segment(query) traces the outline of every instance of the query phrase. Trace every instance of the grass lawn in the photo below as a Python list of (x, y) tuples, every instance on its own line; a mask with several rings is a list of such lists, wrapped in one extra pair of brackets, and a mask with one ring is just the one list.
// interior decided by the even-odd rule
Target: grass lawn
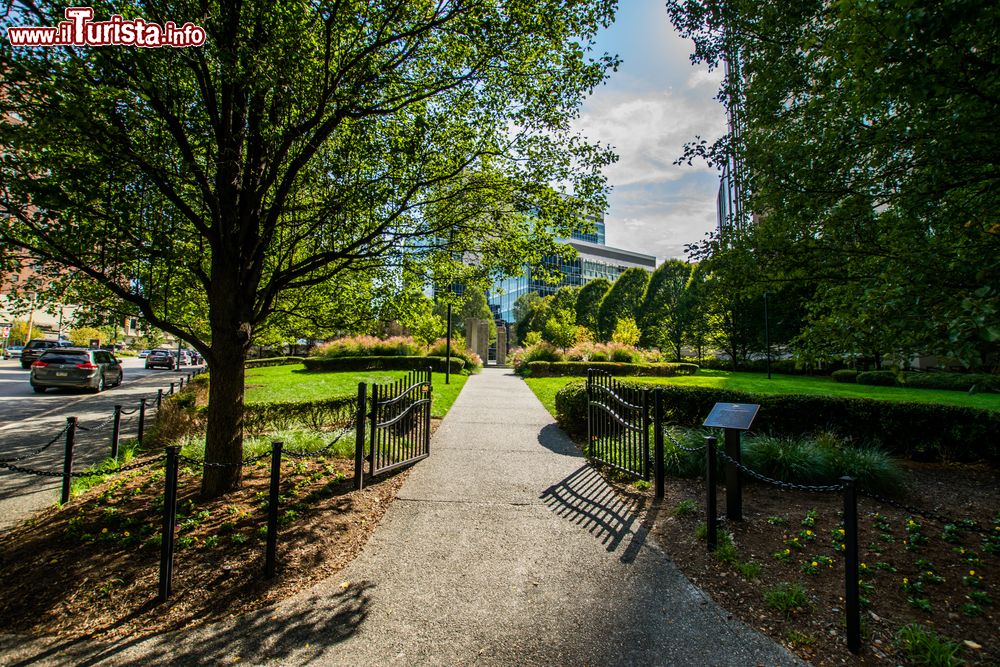
[[(763, 373), (737, 373), (726, 371), (703, 369), (694, 376), (629, 378), (643, 383), (711, 387), (763, 394), (797, 394), (820, 395), (851, 398), (863, 398), (899, 402), (934, 403), (995, 410), (1000, 410), (1000, 394), (969, 394), (957, 391), (884, 387), (834, 382), (832, 378), (774, 374), (770, 381)], [(527, 383), (551, 414), (555, 415), (555, 394), (570, 381), (584, 379), (579, 377), (556, 377), (552, 378), (526, 378)]]
[[(302, 364), (246, 369), (246, 403), (258, 403), (319, 400), (339, 396), (355, 396), (360, 382), (372, 383), (392, 381), (408, 374), (404, 371), (337, 372), (322, 372), (306, 371)], [(444, 373), (434, 373), (432, 377), (433, 389), (432, 416), (438, 418), (443, 417), (451, 407), (465, 383), (467, 376), (452, 374), (450, 384), (446, 386)]]

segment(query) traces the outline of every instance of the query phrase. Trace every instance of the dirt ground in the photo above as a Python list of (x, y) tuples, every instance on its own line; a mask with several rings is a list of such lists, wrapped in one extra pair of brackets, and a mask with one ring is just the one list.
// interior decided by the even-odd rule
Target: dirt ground
[[(722, 529), (730, 533), (735, 549), (722, 557), (708, 555), (706, 541), (697, 536), (706, 523), (704, 480), (668, 480), (665, 502), (660, 505), (652, 533), (684, 573), (732, 614), (817, 665), (895, 665), (908, 662), (893, 640), (900, 626), (915, 622), (961, 645), (960, 657), (972, 665), (1000, 665), (1000, 613), (995, 605), (1000, 599), (1000, 524), (995, 523), (1000, 505), (1000, 475), (994, 470), (972, 466), (907, 464), (915, 490), (906, 503), (957, 519), (968, 518), (995, 535), (986, 549), (981, 535), (956, 524), (954, 529), (863, 496), (859, 500), (859, 547), (862, 605), (862, 653), (857, 657), (847, 651), (844, 627), (844, 571), (840, 532), (843, 504), (842, 495), (789, 492), (757, 484), (744, 487), (744, 520), (723, 522)], [(807, 598), (802, 606), (782, 613), (765, 604), (764, 594), (782, 582), (801, 583)], [(615, 484), (621, 493), (651, 495), (619, 480)], [(725, 489), (718, 488), (719, 513), (725, 514)]]

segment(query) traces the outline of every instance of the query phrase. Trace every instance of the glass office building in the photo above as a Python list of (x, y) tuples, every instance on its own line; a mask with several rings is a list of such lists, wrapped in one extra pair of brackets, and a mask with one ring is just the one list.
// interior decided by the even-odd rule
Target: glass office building
[(521, 276), (498, 280), (488, 294), (488, 302), (496, 318), (510, 323), (514, 321), (513, 306), (519, 297), (530, 292), (536, 292), (544, 296), (550, 295), (560, 288), (566, 286), (581, 286), (596, 278), (604, 278), (612, 282), (628, 268), (639, 267), (652, 272), (656, 266), (656, 256), (605, 246), (605, 226), (603, 221), (597, 221), (597, 231), (583, 234), (574, 234), (566, 243), (576, 249), (577, 257), (568, 261), (558, 257), (547, 257), (542, 260), (547, 268), (557, 268), (564, 274), (559, 284), (549, 284), (534, 276), (529, 266)]

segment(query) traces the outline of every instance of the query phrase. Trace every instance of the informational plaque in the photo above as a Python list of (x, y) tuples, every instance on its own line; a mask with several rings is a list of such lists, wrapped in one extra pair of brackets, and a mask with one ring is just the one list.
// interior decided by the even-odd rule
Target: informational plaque
[(705, 420), (702, 426), (742, 430), (748, 430), (760, 407), (759, 404), (716, 403), (712, 410)]

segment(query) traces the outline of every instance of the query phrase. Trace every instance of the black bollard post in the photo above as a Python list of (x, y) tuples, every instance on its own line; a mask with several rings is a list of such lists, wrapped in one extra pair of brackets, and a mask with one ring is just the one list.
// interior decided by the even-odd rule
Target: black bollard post
[(146, 406), (146, 399), (141, 397), (140, 401), (138, 423), (137, 443), (141, 446), (143, 438)]
[(853, 477), (845, 476), (840, 478), (843, 484), (844, 502), (845, 552), (845, 603), (848, 650), (857, 655), (861, 649), (860, 608), (859, 575), (858, 533), (856, 481)]
[(77, 423), (77, 417), (68, 417), (64, 451), (64, 459), (62, 481), (61, 496), (60, 503), (64, 504), (68, 502), (70, 497), (71, 481), (71, 475), (73, 463), (73, 450), (75, 442), (75, 435)]
[(707, 547), (709, 552), (714, 552), (717, 545), (717, 524), (716, 471), (716, 451), (717, 441), (714, 436), (708, 436), (706, 440), (706, 473), (707, 495), (706, 507), (707, 521)]
[(173, 395), (175, 391), (175, 382), (171, 382), (170, 384), (170, 388), (168, 393), (169, 395)]
[(656, 500), (663, 500), (665, 493), (665, 472), (664, 449), (663, 416), (662, 389), (656, 388), (653, 395), (654, 422), (653, 426), (654, 432), (654, 479), (655, 487), (654, 492)]
[[(742, 473), (736, 465), (727, 461), (725, 468), (726, 492), (726, 515), (729, 520), (742, 520), (743, 516), (742, 509)], [(724, 434), (726, 453), (732, 460), (738, 462), (742, 462), (741, 445), (741, 431), (731, 428), (725, 428)]]
[(179, 385), (178, 390), (179, 391), (183, 390), (185, 382), (185, 378), (181, 377), (179, 381)]
[(161, 541), (161, 553), (159, 579), (159, 601), (163, 602), (168, 599), (172, 588), (172, 577), (177, 498), (178, 470), (180, 446), (171, 446), (166, 448), (166, 456), (164, 487), (164, 496)]
[[(430, 438), (431, 416), (431, 402), (425, 407), (424, 416), (423, 432), (424, 444), (423, 442), (425, 454), (430, 454)], [(432, 368), (428, 366), (427, 373), (427, 399), (432, 402), (433, 392)]]
[(157, 402), (156, 404), (158, 411), (162, 404), (163, 391), (162, 388), (158, 388), (157, 393)]
[(120, 430), (122, 409), (122, 405), (114, 405), (114, 411), (113, 426), (111, 440), (111, 457), (117, 460), (119, 452), (119, 448)]
[(265, 564), (265, 576), (269, 578), (275, 576), (276, 566), (276, 555), (278, 520), (278, 511), (281, 457), (283, 446), (283, 441), (272, 441), (271, 474), (270, 479)]
[(361, 382), (358, 386), (358, 391), (356, 421), (356, 446), (355, 451), (354, 486), (357, 491), (363, 489), (363, 476), (366, 414), (367, 390), (367, 383)]

